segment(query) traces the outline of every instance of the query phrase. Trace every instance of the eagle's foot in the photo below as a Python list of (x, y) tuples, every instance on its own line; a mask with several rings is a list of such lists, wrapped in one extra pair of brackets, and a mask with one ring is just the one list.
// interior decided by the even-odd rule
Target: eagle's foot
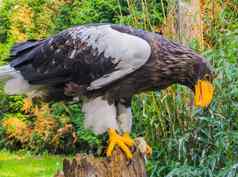
[(107, 157), (111, 157), (113, 149), (114, 149), (115, 145), (117, 145), (123, 150), (125, 154), (128, 159), (132, 159), (132, 154), (129, 148), (133, 146), (134, 145), (134, 141), (131, 139), (128, 133), (124, 133), (122, 136), (118, 135), (115, 129), (110, 128), (108, 131), (109, 135), (109, 144), (107, 150)]
[(31, 110), (31, 108), (33, 104), (32, 103), (32, 99), (30, 98), (25, 98), (24, 101), (22, 109), (25, 113), (29, 113)]

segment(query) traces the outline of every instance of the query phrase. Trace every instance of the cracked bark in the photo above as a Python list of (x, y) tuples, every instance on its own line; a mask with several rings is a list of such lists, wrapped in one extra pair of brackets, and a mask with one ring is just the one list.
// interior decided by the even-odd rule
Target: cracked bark
[(79, 154), (77, 154), (75, 158), (71, 160), (64, 159), (63, 166), (63, 171), (56, 174), (55, 177), (146, 177), (145, 163), (143, 155), (138, 151), (134, 152), (133, 159), (128, 161), (123, 152), (118, 148), (116, 148), (113, 153), (112, 157), (109, 159), (110, 158), (95, 157), (91, 155)]

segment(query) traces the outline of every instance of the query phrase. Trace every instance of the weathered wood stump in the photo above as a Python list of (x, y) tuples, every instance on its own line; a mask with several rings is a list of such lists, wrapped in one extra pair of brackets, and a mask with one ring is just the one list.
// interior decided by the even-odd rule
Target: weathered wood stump
[(63, 166), (63, 172), (59, 172), (54, 176), (57, 177), (146, 177), (145, 163), (144, 158), (142, 154), (139, 150), (134, 152), (133, 159), (131, 160), (127, 160), (127, 159), (122, 151), (118, 148), (116, 148), (113, 153), (112, 157), (110, 159), (108, 158), (98, 158), (91, 155), (89, 155), (77, 154), (75, 158), (71, 160), (64, 159)]

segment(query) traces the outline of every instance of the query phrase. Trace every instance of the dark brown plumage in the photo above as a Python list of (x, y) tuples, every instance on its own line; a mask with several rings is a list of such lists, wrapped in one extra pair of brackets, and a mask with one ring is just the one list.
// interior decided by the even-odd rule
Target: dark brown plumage
[[(107, 156), (111, 156), (113, 148), (117, 143), (130, 159), (132, 155), (127, 146), (131, 147), (134, 143), (127, 133), (131, 131), (132, 119), (132, 115), (130, 107), (131, 99), (134, 94), (149, 90), (159, 89), (163, 89), (175, 83), (183, 84), (195, 91), (195, 104), (203, 107), (209, 105), (212, 99), (213, 91), (213, 87), (211, 83), (212, 77), (211, 70), (204, 58), (197, 54), (190, 49), (181, 45), (170, 41), (158, 34), (132, 28), (128, 26), (108, 24), (95, 24), (90, 25), (79, 26), (68, 29), (50, 38), (38, 41), (33, 40), (17, 44), (12, 48), (11, 55), (12, 60), (9, 65), (0, 67), (0, 78), (10, 77), (5, 86), (6, 93), (11, 94), (27, 94), (31, 93), (31, 96), (38, 95), (37, 92), (41, 92), (47, 90), (47, 94), (52, 97), (60, 99), (65, 99), (80, 96), (84, 96), (82, 110), (85, 114), (84, 125), (99, 134), (108, 130), (109, 134), (109, 146), (107, 152)], [(126, 133), (120, 137), (115, 130)], [(147, 147), (148, 152), (151, 152), (151, 148)]]
[[(187, 86), (193, 90), (197, 80), (202, 78), (206, 73), (212, 75), (208, 65), (202, 57), (191, 50), (181, 45), (170, 41), (158, 34), (135, 29), (129, 26), (117, 25), (110, 25), (112, 29), (120, 32), (139, 37), (147, 41), (151, 48), (151, 54), (147, 62), (141, 67), (133, 72), (129, 73), (124, 77), (118, 79), (107, 85), (98, 89), (88, 90), (90, 83), (99, 78), (116, 70), (117, 63), (113, 63), (113, 56), (106, 57), (102, 54), (98, 55), (98, 50), (90, 46), (79, 38), (72, 40), (71, 31), (76, 30), (75, 27), (62, 32), (51, 38), (39, 41), (30, 41), (18, 44), (12, 49), (12, 56), (13, 60), (11, 64), (15, 69), (20, 71), (23, 76), (30, 84), (43, 85), (50, 89), (49, 93), (57, 93), (53, 91), (57, 88), (59, 95), (65, 95), (69, 96), (84, 95), (90, 96), (95, 95), (106, 95), (114, 101), (125, 102), (123, 103), (129, 105), (132, 96), (136, 93), (148, 90), (159, 89), (163, 89), (174, 83), (179, 83)], [(71, 60), (70, 55), (75, 48), (78, 50)]]

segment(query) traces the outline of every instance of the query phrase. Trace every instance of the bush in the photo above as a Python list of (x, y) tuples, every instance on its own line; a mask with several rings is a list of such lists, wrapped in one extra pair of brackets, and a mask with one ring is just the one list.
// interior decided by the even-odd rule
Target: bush
[(9, 116), (2, 119), (1, 126), (3, 130), (1, 136), (3, 137), (4, 147), (12, 149), (18, 149), (22, 148), (27, 149), (33, 151), (37, 153), (47, 151), (54, 153), (72, 153), (76, 151), (88, 152), (92, 152), (99, 149), (96, 147), (101, 145), (100, 139), (94, 134), (88, 130), (83, 127), (83, 115), (78, 105), (73, 104), (68, 106), (63, 103), (54, 103), (49, 108), (48, 104), (44, 104), (40, 103), (43, 105), (38, 105), (32, 108), (28, 115), (24, 116), (20, 115), (17, 117), (13, 117)]

